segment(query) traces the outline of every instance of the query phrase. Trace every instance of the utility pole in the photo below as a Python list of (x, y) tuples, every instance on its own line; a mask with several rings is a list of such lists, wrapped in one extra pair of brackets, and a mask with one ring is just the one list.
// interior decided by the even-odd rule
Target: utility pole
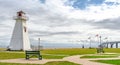
[(101, 41), (101, 35), (100, 38), (100, 46), (101, 44), (102, 39)]
[(88, 38), (90, 44), (89, 48), (91, 49), (91, 37)]
[(38, 38), (38, 52), (40, 49), (40, 38)]

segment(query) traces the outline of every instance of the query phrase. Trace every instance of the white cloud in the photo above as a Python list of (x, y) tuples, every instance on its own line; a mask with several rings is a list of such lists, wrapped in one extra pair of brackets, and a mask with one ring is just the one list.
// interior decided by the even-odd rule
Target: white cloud
[(92, 5), (88, 6), (85, 10), (77, 10), (79, 9), (75, 10), (75, 8), (73, 11), (69, 11), (68, 17), (77, 19), (81, 19), (94, 20), (101, 20), (106, 19), (119, 17), (120, 15), (120, 11), (119, 13), (120, 7), (120, 5), (114, 5), (110, 6), (112, 5), (108, 5), (104, 3), (98, 6)]
[[(5, 36), (4, 39), (8, 35), (10, 41), (10, 36), (12, 33), (13, 28), (15, 21), (13, 20), (12, 19), (13, 16), (15, 16), (16, 12), (20, 10), (22, 10), (26, 12), (28, 17), (29, 17), (29, 21), (27, 23), (30, 33), (31, 31), (33, 32), (29, 34), (30, 36), (30, 38), (37, 40), (37, 38), (41, 36), (39, 36), (41, 31), (43, 32), (47, 31), (50, 35), (50, 33), (53, 35), (49, 36), (45, 36), (41, 37), (42, 39), (43, 40), (47, 42), (47, 41), (56, 42), (58, 43), (59, 42), (63, 43), (66, 42), (73, 40), (74, 41), (81, 39), (86, 39), (90, 36), (94, 37), (94, 35), (99, 34), (106, 37), (106, 36), (110, 36), (110, 35), (115, 34), (115, 36), (111, 36), (112, 37), (119, 39), (119, 37), (115, 37), (119, 35), (120, 35), (115, 29), (114, 32), (110, 29), (108, 31), (107, 27), (105, 30), (104, 28), (98, 29), (98, 26), (92, 25), (90, 24), (92, 23), (101, 21), (105, 19), (111, 19), (118, 18), (120, 15), (120, 5), (108, 5), (104, 3), (110, 1), (111, 2), (114, 0), (107, 0), (102, 4), (98, 6), (93, 5), (89, 6), (84, 10), (76, 9), (71, 6), (66, 5), (66, 2), (68, 0), (46, 0), (46, 2), (44, 4), (39, 2), (39, 0), (0, 0), (0, 14), (1, 12), (0, 19), (0, 23), (5, 25), (1, 26), (0, 27), (0, 33), (1, 31), (0, 37)], [(63, 31), (64, 33), (73, 32), (80, 32), (78, 33), (71, 33), (70, 35), (64, 34), (63, 35)], [(119, 0), (115, 0), (114, 2), (118, 2), (119, 4)], [(70, 3), (70, 4), (74, 4), (72, 3), (75, 1), (71, 2)], [(47, 35), (46, 33), (42, 33), (42, 34)], [(68, 5), (69, 3), (70, 2), (67, 2)], [(10, 27), (5, 27), (8, 26)]]
[(120, 3), (120, 0), (105, 0), (105, 2), (115, 2)]

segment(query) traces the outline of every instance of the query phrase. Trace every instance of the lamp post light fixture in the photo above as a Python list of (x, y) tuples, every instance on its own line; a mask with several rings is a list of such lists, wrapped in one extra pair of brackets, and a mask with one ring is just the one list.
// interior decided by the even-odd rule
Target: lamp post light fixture
[(90, 46), (89, 47), (91, 50), (91, 37), (88, 38)]
[(40, 49), (40, 38), (38, 38), (38, 52)]

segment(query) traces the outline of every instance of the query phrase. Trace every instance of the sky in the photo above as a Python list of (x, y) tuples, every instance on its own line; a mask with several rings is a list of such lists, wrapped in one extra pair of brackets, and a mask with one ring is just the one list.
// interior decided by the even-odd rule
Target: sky
[(120, 21), (120, 0), (0, 0), (0, 45), (9, 45), (13, 30), (14, 29), (15, 21), (12, 17), (16, 16), (16, 12), (20, 11), (20, 10), (24, 11), (29, 18), (29, 19), (27, 22), (28, 31), (31, 44), (37, 44), (38, 42), (38, 38), (42, 39), (41, 40), (41, 43), (45, 45), (52, 46), (52, 43), (60, 45), (61, 44), (69, 45), (74, 44), (83, 44), (85, 41), (87, 45), (89, 42), (88, 38), (91, 37), (92, 42), (97, 41), (96, 37), (97, 33), (100, 37), (101, 36), (102, 41), (104, 42), (106, 37), (109, 38), (106, 40), (111, 41), (120, 41), (120, 25), (119, 27)]

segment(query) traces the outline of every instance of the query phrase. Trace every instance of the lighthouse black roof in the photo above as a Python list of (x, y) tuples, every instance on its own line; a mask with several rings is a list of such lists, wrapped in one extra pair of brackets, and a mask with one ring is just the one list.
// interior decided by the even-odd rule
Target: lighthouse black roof
[(18, 16), (22, 16), (22, 14), (25, 14), (22, 10), (18, 12), (17, 13)]
[(25, 14), (25, 12), (23, 12), (22, 10), (16, 13), (21, 13)]

